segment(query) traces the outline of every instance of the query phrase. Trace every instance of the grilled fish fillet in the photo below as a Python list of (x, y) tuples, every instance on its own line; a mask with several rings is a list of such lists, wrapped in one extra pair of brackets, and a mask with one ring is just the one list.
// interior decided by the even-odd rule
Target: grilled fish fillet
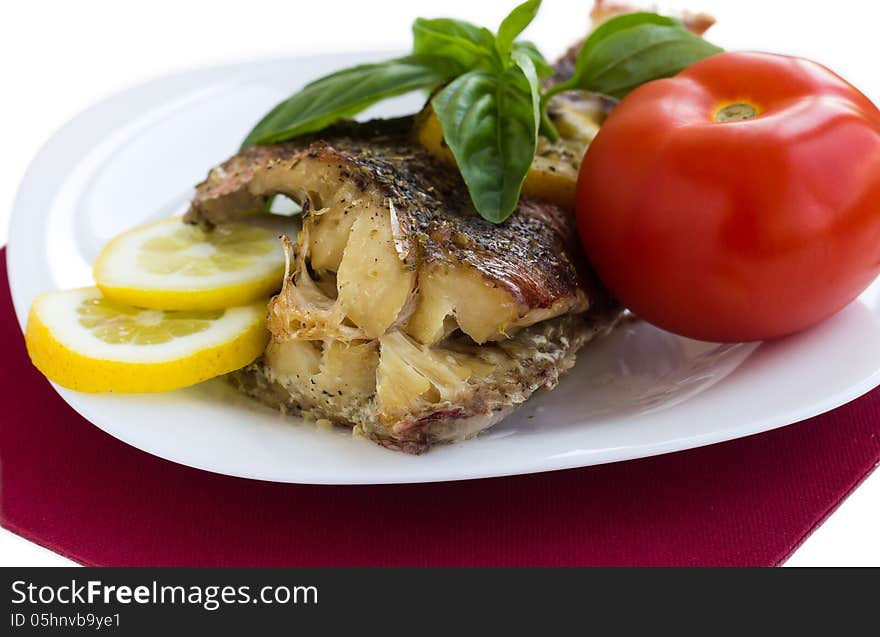
[(198, 189), (184, 220), (210, 227), (259, 214), (274, 195), (282, 194), (303, 205), (302, 224), (294, 239), (284, 238), (289, 262), (281, 292), (270, 301), (267, 324), (272, 338), (262, 358), (229, 377), (244, 392), (283, 411), (344, 426), (387, 447), (421, 454), (435, 444), (466, 439), (498, 422), (539, 388), (553, 388), (574, 362), (577, 351), (592, 338), (611, 329), (622, 311), (595, 281), (580, 250), (570, 208), (579, 159), (596, 128), (597, 104), (562, 94), (550, 108), (565, 139), (557, 147), (544, 144), (524, 186), (523, 197), (512, 216), (499, 226), (483, 220), (474, 211), (465, 186), (427, 111), (414, 118), (343, 123), (313, 136), (280, 144), (247, 148), (212, 170)]
[(289, 264), (281, 292), (270, 302), (267, 324), (272, 338), (263, 357), (230, 377), (246, 393), (286, 411), (348, 427), (388, 447), (418, 454), (436, 443), (462, 440), (496, 423), (540, 387), (554, 387), (560, 375), (573, 365), (576, 351), (593, 336), (607, 329), (619, 312), (593, 280), (577, 245), (571, 213), (553, 204), (524, 198), (509, 220), (498, 226), (476, 216), (459, 173), (416, 142), (412, 118), (340, 126), (316, 139), (246, 149), (213, 171), (197, 190), (186, 220), (210, 226), (238, 220), (262, 209), (268, 197), (281, 193), (301, 203), (305, 214), (295, 244), (286, 238)]

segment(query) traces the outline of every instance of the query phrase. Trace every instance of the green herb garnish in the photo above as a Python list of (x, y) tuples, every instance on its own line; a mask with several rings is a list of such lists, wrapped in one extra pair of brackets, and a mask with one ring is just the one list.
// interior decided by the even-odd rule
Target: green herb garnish
[(431, 103), (479, 215), (497, 224), (505, 220), (515, 210), (523, 183), (536, 153), (539, 132), (552, 140), (558, 136), (545, 110), (550, 97), (565, 90), (584, 90), (619, 98), (643, 83), (672, 75), (721, 49), (686, 30), (679, 20), (650, 13), (629, 14), (610, 19), (594, 31), (582, 46), (572, 78), (545, 89), (540, 81), (553, 73), (550, 66), (534, 44), (517, 38), (536, 16), (542, 0), (530, 0), (517, 6), (502, 22), (496, 33), (462, 20), (418, 18), (413, 25), (413, 51), (411, 56), (342, 70), (312, 82), (270, 111), (247, 136), (242, 147), (280, 142), (321, 130), (341, 119), (351, 117), (379, 101), (417, 90), (436, 91)]
[(585, 42), (579, 53), (574, 73), (570, 79), (553, 86), (544, 95), (545, 100), (562, 91), (576, 89), (585, 90), (621, 98), (640, 85), (656, 79), (673, 76), (685, 68), (713, 54), (719, 53), (723, 50), (685, 29), (680, 20), (651, 13), (634, 13), (619, 16), (600, 25)]

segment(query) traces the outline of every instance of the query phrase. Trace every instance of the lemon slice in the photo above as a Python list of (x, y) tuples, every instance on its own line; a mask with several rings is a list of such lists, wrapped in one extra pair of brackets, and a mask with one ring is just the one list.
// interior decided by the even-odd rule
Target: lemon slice
[(280, 289), (284, 268), (284, 254), (276, 235), (266, 229), (242, 224), (229, 224), (208, 230), (182, 223), (179, 216), (139, 227), (124, 233), (110, 241), (100, 254), (94, 266), (95, 281), (106, 297), (120, 303), (141, 307), (166, 310), (215, 309), (244, 305), (269, 296)]
[(266, 302), (222, 310), (159, 311), (142, 309), (116, 303), (103, 297), (96, 287), (44, 294), (35, 300), (30, 311), (26, 332), (27, 349), (34, 365), (51, 380), (67, 388), (87, 392), (110, 392), (133, 393), (166, 391), (191, 385), (245, 366), (262, 353), (267, 342), (267, 332), (265, 326)]

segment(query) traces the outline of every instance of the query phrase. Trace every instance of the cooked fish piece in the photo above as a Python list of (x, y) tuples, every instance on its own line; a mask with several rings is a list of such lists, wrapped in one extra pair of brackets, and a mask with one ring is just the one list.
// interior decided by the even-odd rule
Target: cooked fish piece
[(496, 226), (475, 214), (459, 172), (417, 143), (412, 118), (340, 126), (319, 138), (248, 149), (213, 170), (199, 187), (186, 220), (211, 226), (262, 210), (268, 198), (281, 193), (302, 204), (305, 214), (295, 242), (287, 238), (288, 268), (281, 292), (270, 302), (268, 324), (272, 339), (262, 359), (231, 376), (239, 387), (262, 401), (295, 413), (349, 427), (388, 447), (418, 453), (436, 443), (460, 440), (494, 424), (540, 387), (551, 387), (573, 363), (576, 351), (596, 334), (608, 328), (619, 312), (592, 278), (577, 245), (571, 213), (550, 203), (524, 198), (509, 220)]

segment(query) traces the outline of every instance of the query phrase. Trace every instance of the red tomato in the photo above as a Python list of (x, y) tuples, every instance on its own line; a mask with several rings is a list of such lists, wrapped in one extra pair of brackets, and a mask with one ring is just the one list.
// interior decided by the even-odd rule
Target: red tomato
[(608, 118), (586, 154), (579, 176), (577, 207), (579, 232), (590, 260), (605, 285), (633, 312), (662, 328), (697, 339), (726, 342), (768, 339), (799, 331), (829, 317), (853, 300), (880, 272), (880, 112), (862, 93), (826, 68), (808, 60), (762, 53), (722, 53), (693, 65), (675, 77), (647, 83), (625, 97)]

